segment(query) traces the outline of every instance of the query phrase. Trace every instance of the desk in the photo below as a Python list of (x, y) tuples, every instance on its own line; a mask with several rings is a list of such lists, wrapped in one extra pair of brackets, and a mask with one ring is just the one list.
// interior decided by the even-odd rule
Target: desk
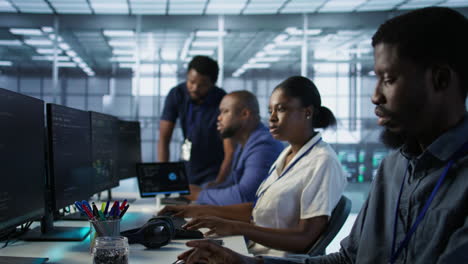
[[(92, 258), (89, 252), (90, 239), (89, 236), (83, 241), (77, 242), (35, 242), (17, 241), (0, 250), (0, 256), (44, 257), (49, 257), (48, 264), (88, 264), (92, 263)], [(129, 263), (134, 264), (156, 263), (160, 264), (173, 263), (178, 255), (188, 249), (185, 245), (186, 240), (174, 240), (169, 244), (162, 248), (153, 250), (146, 249), (143, 245), (136, 244), (130, 245)], [(122, 231), (138, 227), (145, 223), (151, 216), (157, 212), (155, 199), (140, 199), (131, 205), (127, 214), (124, 218), (121, 227)], [(225, 246), (241, 254), (248, 255), (248, 253), (242, 236), (222, 237)], [(89, 226), (89, 223), (82, 221), (58, 221), (53, 224), (56, 226)], [(33, 224), (38, 227), (38, 222)]]

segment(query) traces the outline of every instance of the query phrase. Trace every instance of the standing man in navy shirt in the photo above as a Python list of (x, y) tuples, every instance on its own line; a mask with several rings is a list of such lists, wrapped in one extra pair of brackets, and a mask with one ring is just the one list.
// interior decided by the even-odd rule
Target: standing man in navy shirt
[(183, 134), (184, 140), (181, 151), (181, 159), (188, 162), (188, 174), (190, 183), (200, 185), (207, 183), (214, 185), (222, 182), (229, 171), (234, 149), (233, 145), (229, 139), (223, 140), (216, 129), (217, 117), (219, 113), (219, 105), (226, 92), (215, 85), (218, 76), (219, 68), (217, 62), (207, 56), (195, 56), (188, 65), (187, 80), (171, 89), (166, 99), (160, 123), (158, 150), (158, 160), (162, 162), (168, 162), (170, 157), (169, 146), (177, 119), (179, 119)]

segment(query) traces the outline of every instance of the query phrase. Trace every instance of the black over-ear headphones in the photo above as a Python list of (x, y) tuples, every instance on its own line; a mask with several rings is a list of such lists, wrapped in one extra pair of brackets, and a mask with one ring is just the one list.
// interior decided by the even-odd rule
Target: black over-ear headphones
[(171, 218), (167, 216), (158, 216), (150, 219), (142, 227), (121, 232), (121, 235), (127, 237), (130, 244), (138, 243), (142, 244), (146, 247), (151, 249), (155, 249), (159, 248), (168, 244), (175, 235), (175, 231), (173, 222)]

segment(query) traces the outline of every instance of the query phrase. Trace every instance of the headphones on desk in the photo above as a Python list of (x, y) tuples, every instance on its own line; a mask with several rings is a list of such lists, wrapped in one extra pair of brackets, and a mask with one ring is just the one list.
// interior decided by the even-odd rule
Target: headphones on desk
[(144, 245), (147, 248), (153, 249), (157, 249), (166, 245), (174, 238), (175, 232), (174, 224), (171, 218), (167, 216), (159, 216), (149, 219), (142, 227), (121, 232), (121, 235), (127, 237), (130, 244), (134, 244), (136, 243)]

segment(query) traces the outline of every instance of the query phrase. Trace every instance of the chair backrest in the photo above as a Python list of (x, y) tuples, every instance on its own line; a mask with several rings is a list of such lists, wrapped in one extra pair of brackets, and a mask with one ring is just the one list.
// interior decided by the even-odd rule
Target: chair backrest
[(345, 222), (351, 210), (351, 202), (348, 198), (343, 195), (334, 209), (329, 220), (328, 224), (326, 228), (321, 235), (310, 249), (307, 254), (311, 256), (324, 255), (325, 253), (325, 249), (334, 238), (341, 228)]

